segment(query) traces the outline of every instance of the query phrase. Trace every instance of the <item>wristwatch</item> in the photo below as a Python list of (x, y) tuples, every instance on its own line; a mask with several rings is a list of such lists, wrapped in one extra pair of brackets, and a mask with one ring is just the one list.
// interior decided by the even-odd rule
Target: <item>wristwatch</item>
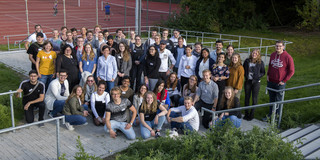
[(128, 123), (132, 126), (134, 124), (132, 123)]

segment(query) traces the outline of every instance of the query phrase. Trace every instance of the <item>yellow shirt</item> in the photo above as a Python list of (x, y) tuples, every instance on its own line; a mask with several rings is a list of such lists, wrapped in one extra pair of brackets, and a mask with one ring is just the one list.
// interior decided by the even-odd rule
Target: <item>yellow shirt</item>
[(40, 58), (40, 62), (39, 69), (40, 74), (45, 75), (49, 75), (54, 74), (55, 71), (54, 60), (57, 58), (56, 53), (55, 51), (50, 51), (50, 53), (47, 53), (43, 50), (42, 50), (38, 52), (37, 57)]

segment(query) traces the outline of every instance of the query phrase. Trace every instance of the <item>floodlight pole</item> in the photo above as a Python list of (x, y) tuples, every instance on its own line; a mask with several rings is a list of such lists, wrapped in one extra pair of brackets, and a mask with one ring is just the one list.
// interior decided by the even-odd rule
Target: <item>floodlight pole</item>
[(98, 0), (96, 0), (96, 24), (98, 25), (99, 24), (98, 21)]
[(80, 0), (78, 0), (78, 7), (80, 7)]
[(25, 0), (26, 11), (26, 15), (27, 27), (27, 31), (28, 37), (30, 33), (29, 28), (29, 24), (28, 11), (27, 0)]
[(66, 13), (65, 4), (65, 0), (63, 0), (64, 14), (64, 26), (66, 26)]

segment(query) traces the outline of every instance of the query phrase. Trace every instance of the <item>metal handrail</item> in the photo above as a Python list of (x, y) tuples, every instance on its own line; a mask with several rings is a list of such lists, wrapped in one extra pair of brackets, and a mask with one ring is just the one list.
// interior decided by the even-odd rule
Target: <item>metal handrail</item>
[(60, 155), (60, 121), (58, 120), (62, 119), (62, 123), (65, 124), (65, 116), (59, 116), (61, 117), (57, 117), (49, 119), (36, 122), (15, 127), (8, 128), (0, 130), (0, 134), (7, 132), (14, 131), (18, 129), (20, 129), (36, 125), (46, 123), (53, 121), (56, 121), (56, 133), (57, 149), (57, 159), (59, 159)]
[(227, 109), (228, 110), (213, 111), (209, 109), (202, 107), (201, 114), (203, 115), (205, 111), (210, 113), (213, 114), (212, 119), (213, 123), (216, 118), (216, 114), (225, 112), (238, 111), (250, 109), (265, 107), (273, 105), (272, 116), (271, 123), (273, 127), (275, 120), (276, 105), (277, 106), (279, 104), (283, 104), (299, 102), (305, 101), (312, 100), (320, 99), (320, 95), (316, 95), (318, 96), (313, 96), (301, 98), (293, 99), (284, 101), (280, 101), (269, 103), (262, 104), (249, 106), (237, 108)]

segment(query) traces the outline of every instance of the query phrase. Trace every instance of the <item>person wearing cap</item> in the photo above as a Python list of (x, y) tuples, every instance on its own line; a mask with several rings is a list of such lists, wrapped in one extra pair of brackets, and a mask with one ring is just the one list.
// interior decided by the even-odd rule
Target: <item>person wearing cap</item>
[[(28, 50), (29, 46), (29, 44), (31, 44), (37, 41), (36, 36), (37, 38), (37, 33), (42, 33), (42, 29), (40, 24), (36, 24), (38, 25), (35, 25), (35, 32), (29, 36), (27, 40), (24, 45), (25, 45), (25, 49)], [(44, 40), (48, 39), (47, 38), (46, 34), (44, 32), (43, 35)]]
[[(180, 32), (178, 29), (175, 29), (173, 33), (174, 34), (170, 39), (174, 44), (174, 46), (177, 46), (178, 44), (178, 38), (181, 37)], [(183, 39), (183, 45), (185, 45), (186, 47), (187, 44), (185, 39)]]
[(106, 44), (111, 48), (110, 53), (111, 51), (111, 55), (115, 56), (116, 53), (118, 49), (118, 44), (114, 42), (114, 39), (112, 35), (109, 35), (107, 38), (107, 43)]
[(36, 61), (38, 52), (42, 50), (43, 49), (44, 37), (43, 33), (39, 32), (40, 33), (37, 33), (36, 37), (37, 41), (31, 44), (27, 51), (27, 54), (29, 54), (29, 59), (31, 62), (31, 68), (34, 70), (36, 70)]
[[(171, 73), (174, 66), (176, 62), (175, 58), (174, 57), (171, 52), (167, 49), (166, 48), (166, 41), (162, 40), (160, 42), (159, 58), (161, 59), (161, 64), (159, 70), (159, 75), (161, 79), (165, 81), (168, 75)], [(171, 66), (169, 66), (169, 58), (171, 62)]]

